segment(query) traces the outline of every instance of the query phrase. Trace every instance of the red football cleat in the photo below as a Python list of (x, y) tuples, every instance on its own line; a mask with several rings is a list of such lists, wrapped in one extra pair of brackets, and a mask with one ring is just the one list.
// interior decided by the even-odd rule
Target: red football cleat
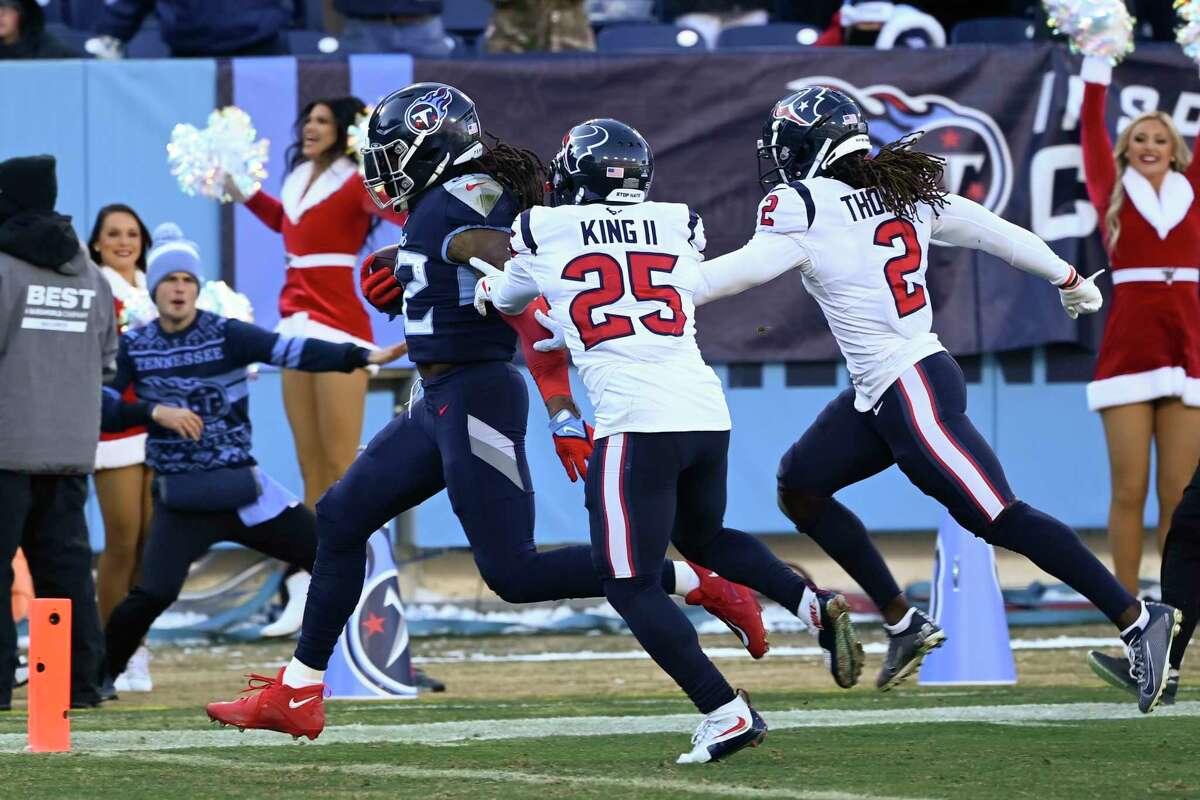
[(314, 741), (324, 729), (325, 717), (323, 704), (324, 684), (300, 688), (289, 687), (282, 682), (285, 668), (281, 668), (275, 678), (253, 674), (249, 676), (249, 686), (242, 693), (258, 692), (229, 702), (209, 703), (206, 708), (209, 718), (224, 725), (231, 725), (241, 729), (264, 729), (289, 734), (296, 738), (304, 736)]
[(689, 561), (689, 565), (695, 570), (700, 580), (700, 586), (686, 595), (685, 602), (690, 605), (701, 605), (704, 609), (727, 625), (740, 639), (753, 658), (761, 659), (769, 649), (766, 632), (762, 620), (762, 610), (751, 589), (721, 577), (714, 572)]

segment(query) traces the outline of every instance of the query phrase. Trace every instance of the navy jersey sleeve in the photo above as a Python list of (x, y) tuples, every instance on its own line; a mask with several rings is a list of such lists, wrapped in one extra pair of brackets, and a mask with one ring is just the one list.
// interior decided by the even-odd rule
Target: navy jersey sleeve
[(449, 246), (454, 237), (466, 230), (477, 229), (495, 230), (508, 235), (518, 209), (514, 197), (490, 176), (474, 175), (452, 180), (440, 188), (442, 205), (443, 225), (446, 231), (439, 248), (441, 260), (452, 264), (448, 252)]
[(268, 363), (283, 368), (314, 372), (331, 371), (349, 372), (367, 364), (368, 350), (350, 343), (333, 343), (306, 337), (286, 337), (251, 324), (235, 320), (227, 320), (225, 334), (227, 351), (231, 359), (237, 364)]
[(128, 402), (123, 399), (123, 393), (134, 381), (136, 376), (134, 363), (129, 354), (127, 337), (122, 336), (119, 341), (115, 375), (102, 389), (101, 430), (107, 432), (118, 432), (137, 425), (143, 425), (149, 422), (153, 404), (144, 401)]

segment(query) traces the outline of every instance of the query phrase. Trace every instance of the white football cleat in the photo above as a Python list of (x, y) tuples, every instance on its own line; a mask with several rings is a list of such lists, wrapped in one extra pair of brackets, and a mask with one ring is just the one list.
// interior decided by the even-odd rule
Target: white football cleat
[(146, 646), (142, 645), (138, 648), (130, 659), (124, 672), (114, 680), (114, 687), (117, 692), (149, 692), (153, 690), (153, 685), (148, 666), (152, 656)]
[(308, 572), (300, 571), (288, 577), (285, 582), (288, 590), (288, 601), (280, 615), (275, 621), (262, 628), (260, 635), (267, 638), (289, 636), (297, 632), (301, 627), (311, 576)]
[(696, 764), (713, 762), (727, 757), (748, 746), (755, 747), (765, 739), (767, 732), (767, 725), (760, 715), (750, 706), (748, 694), (739, 688), (736, 698), (708, 714), (698, 727), (692, 738), (692, 750), (679, 756), (676, 764)]

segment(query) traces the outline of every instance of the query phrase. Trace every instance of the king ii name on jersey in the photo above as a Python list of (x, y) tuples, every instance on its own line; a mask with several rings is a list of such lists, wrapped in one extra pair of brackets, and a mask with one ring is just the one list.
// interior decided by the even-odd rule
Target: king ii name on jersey
[(596, 438), (615, 432), (650, 432), (730, 429), (730, 420), (720, 381), (703, 360), (695, 340), (693, 295), (704, 280), (701, 270), (705, 240), (701, 218), (679, 203), (644, 202), (626, 205), (603, 203), (534, 208), (522, 213), (514, 225), (511, 246), (515, 256), (506, 268), (512, 278), (525, 281), (530, 297), (539, 289), (551, 306), (551, 316), (564, 325), (567, 342), (596, 411)]
[(452, 262), (447, 254), (451, 239), (464, 231), (481, 228), (508, 232), (519, 207), (517, 199), (489, 175), (470, 173), (430, 189), (415, 198), (403, 231), (401, 249), (397, 251), (395, 275), (404, 286), (404, 327), (409, 356), (414, 363), (460, 363), (497, 360), (510, 361), (516, 351), (516, 332), (494, 311), (482, 318), (472, 307), (476, 273), (468, 266)]

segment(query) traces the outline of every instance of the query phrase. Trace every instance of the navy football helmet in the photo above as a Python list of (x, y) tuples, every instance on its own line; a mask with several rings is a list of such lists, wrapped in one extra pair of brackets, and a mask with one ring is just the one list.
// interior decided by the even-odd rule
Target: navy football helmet
[(438, 183), (451, 167), (463, 164), (484, 154), (482, 131), (475, 105), (469, 97), (454, 87), (439, 83), (428, 82), (413, 84), (390, 94), (376, 106), (368, 122), (367, 145), (362, 148), (364, 182), (377, 207), (400, 210), (406, 207), (408, 199)]
[(778, 184), (822, 175), (838, 160), (850, 154), (870, 151), (871, 147), (866, 120), (858, 104), (844, 93), (823, 86), (806, 86), (776, 103), (763, 127), (762, 137), (758, 142), (758, 155), (760, 163), (760, 181), (766, 192)]
[(635, 203), (644, 201), (649, 191), (653, 175), (653, 155), (650, 147), (642, 135), (629, 125), (612, 119), (593, 119), (574, 126), (563, 139), (562, 148), (550, 164), (550, 201), (555, 206), (602, 201), (606, 202)]

